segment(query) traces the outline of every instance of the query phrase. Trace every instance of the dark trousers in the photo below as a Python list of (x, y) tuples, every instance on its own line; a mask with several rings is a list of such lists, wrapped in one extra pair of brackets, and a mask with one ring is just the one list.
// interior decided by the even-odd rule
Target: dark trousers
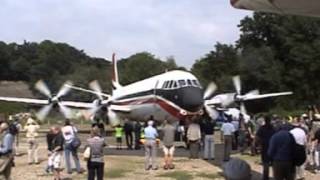
[(232, 148), (232, 142), (233, 140), (232, 135), (224, 135), (224, 161), (228, 161), (230, 160), (230, 156)]
[(190, 154), (190, 158), (195, 159), (199, 158), (200, 145), (199, 140), (194, 140), (196, 141), (189, 141), (189, 148)]
[(277, 180), (294, 180), (295, 174), (295, 166), (294, 166), (292, 161), (273, 161), (273, 165), (274, 179)]
[(270, 179), (269, 176), (269, 170), (271, 163), (269, 162), (264, 162), (262, 163), (263, 167), (263, 180), (269, 180)]
[(88, 161), (87, 167), (88, 169), (88, 180), (95, 180), (95, 176), (97, 176), (97, 180), (103, 180), (104, 172), (104, 163), (100, 162), (94, 162)]
[(128, 148), (131, 149), (132, 149), (133, 139), (133, 137), (132, 132), (125, 132), (126, 143)]
[(232, 150), (237, 150), (238, 149), (238, 145), (239, 141), (238, 142), (239, 135), (239, 131), (235, 131), (234, 134), (234, 138), (232, 140)]
[(135, 133), (135, 149), (140, 149), (140, 131), (139, 133)]

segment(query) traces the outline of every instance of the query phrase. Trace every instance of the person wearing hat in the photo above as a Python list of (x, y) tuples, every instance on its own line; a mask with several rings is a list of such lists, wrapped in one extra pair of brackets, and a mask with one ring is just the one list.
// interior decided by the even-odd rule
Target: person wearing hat
[(234, 158), (223, 165), (223, 174), (226, 180), (250, 180), (252, 175), (251, 174), (251, 168), (249, 164), (245, 161), (238, 158)]
[(157, 130), (153, 127), (155, 121), (149, 120), (147, 124), (147, 126), (144, 130), (145, 138), (145, 144), (144, 142), (145, 148), (145, 170), (149, 170), (152, 168), (153, 170), (157, 170), (156, 160), (157, 152), (157, 145), (156, 140), (158, 136), (158, 134)]
[(30, 117), (29, 117), (25, 126), (24, 129), (26, 132), (27, 143), (29, 144), (28, 153), (28, 164), (30, 165), (33, 163), (37, 164), (39, 163), (38, 154), (38, 143), (39, 143), (37, 138), (38, 136), (38, 131), (40, 128), (39, 124), (33, 119)]

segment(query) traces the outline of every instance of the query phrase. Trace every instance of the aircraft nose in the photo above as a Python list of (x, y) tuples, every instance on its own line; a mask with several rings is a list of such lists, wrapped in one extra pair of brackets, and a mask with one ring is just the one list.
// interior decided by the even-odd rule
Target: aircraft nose
[(181, 107), (186, 110), (188, 111), (195, 112), (200, 110), (203, 104), (203, 93), (202, 89), (201, 89), (197, 87), (189, 87), (182, 89), (183, 99), (183, 101)]

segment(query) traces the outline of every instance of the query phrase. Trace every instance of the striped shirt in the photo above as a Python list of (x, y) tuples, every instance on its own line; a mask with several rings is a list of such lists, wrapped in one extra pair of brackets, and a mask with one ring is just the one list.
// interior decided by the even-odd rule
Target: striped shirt
[(103, 163), (104, 161), (104, 157), (103, 159), (104, 154), (103, 150), (105, 145), (106, 145), (104, 140), (105, 139), (98, 136), (94, 136), (94, 137), (87, 139), (88, 146), (91, 148), (91, 156), (90, 161), (93, 162), (99, 162)]

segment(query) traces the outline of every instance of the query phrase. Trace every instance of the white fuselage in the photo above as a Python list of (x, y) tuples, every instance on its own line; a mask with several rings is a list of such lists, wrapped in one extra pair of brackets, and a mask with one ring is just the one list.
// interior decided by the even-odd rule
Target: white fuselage
[(154, 119), (160, 121), (166, 119), (170, 121), (175, 121), (183, 119), (188, 115), (195, 115), (201, 113), (203, 104), (202, 89), (196, 77), (188, 72), (178, 70), (174, 70), (158, 75), (115, 89), (112, 96), (111, 105), (125, 108), (130, 110), (126, 113), (117, 113), (122, 116), (130, 119), (144, 121), (153, 116)]

